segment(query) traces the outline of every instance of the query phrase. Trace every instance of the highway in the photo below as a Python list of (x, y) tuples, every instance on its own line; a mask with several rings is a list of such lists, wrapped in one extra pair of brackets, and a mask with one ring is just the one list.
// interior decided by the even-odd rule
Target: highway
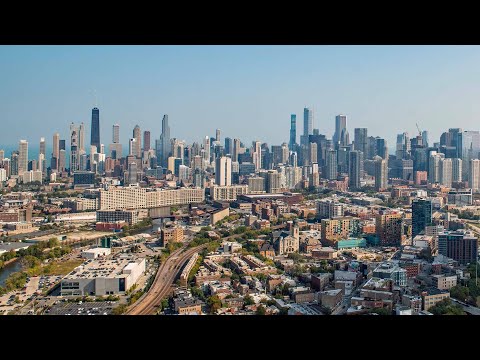
[(206, 248), (208, 244), (204, 244), (187, 250), (184, 253), (185, 247), (178, 249), (171, 254), (164, 263), (160, 265), (154, 280), (148, 292), (143, 295), (130, 307), (126, 313), (128, 315), (151, 315), (156, 313), (158, 305), (160, 305), (162, 299), (169, 295), (172, 285), (179, 274), (183, 266), (194, 254), (199, 252), (204, 248)]

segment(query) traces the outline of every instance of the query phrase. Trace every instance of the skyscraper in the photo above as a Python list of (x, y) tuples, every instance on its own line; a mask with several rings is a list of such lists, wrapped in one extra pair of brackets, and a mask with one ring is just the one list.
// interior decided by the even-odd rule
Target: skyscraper
[(230, 186), (232, 183), (231, 173), (232, 167), (232, 162), (231, 158), (222, 156), (216, 159), (215, 166), (215, 184), (221, 186)]
[(432, 204), (431, 200), (426, 199), (422, 198), (419, 198), (412, 201), (412, 238), (424, 231), (426, 226), (432, 226)]
[(291, 122), (290, 131), (289, 150), (291, 151), (295, 151), (296, 145), (296, 114), (291, 114)]
[(99, 113), (99, 109), (95, 107), (92, 110), (91, 131), (91, 145), (95, 145), (99, 151), (100, 148), (100, 134)]
[(270, 170), (266, 175), (266, 179), (265, 184), (267, 193), (276, 193), (280, 192), (281, 188), (281, 174), (274, 170)]
[(443, 158), (440, 161), (440, 184), (449, 187), (453, 186), (452, 185), (452, 172), (453, 168), (452, 159), (450, 158), (447, 159)]
[(361, 164), (363, 160), (363, 152), (355, 150), (349, 153), (349, 169), (348, 173), (349, 177), (349, 188), (360, 188), (361, 186), (360, 180), (361, 176)]
[(307, 107), (305, 108), (304, 109), (304, 135), (308, 141), (308, 135), (314, 134), (313, 133), (313, 110)]
[(113, 127), (112, 142), (115, 144), (119, 143), (119, 132), (120, 128), (119, 124), (114, 124)]
[(47, 155), (46, 154), (46, 147), (45, 138), (43, 137), (41, 137), (40, 141), (39, 154)]
[(431, 151), (429, 161), (428, 177), (428, 181), (433, 184), (434, 183), (439, 183), (440, 181), (440, 160), (444, 158), (444, 154), (440, 153), (438, 153), (435, 151)]
[(354, 133), (354, 149), (362, 152), (365, 158), (368, 151), (368, 143), (367, 128), (355, 128)]
[(60, 139), (59, 134), (57, 131), (53, 136), (53, 151), (51, 165), (52, 169), (56, 170), (60, 167), (58, 167), (59, 155), (59, 145)]
[(255, 166), (256, 171), (257, 171), (262, 168), (261, 167), (262, 162), (261, 143), (260, 141), (254, 141), (253, 144), (253, 162)]
[(113, 159), (118, 159), (122, 157), (122, 144), (119, 143), (119, 135), (120, 127), (118, 124), (114, 124), (112, 128), (112, 144), (109, 145), (109, 156)]
[(309, 143), (309, 165), (311, 165), (313, 163), (318, 163), (317, 153), (318, 155), (317, 144), (313, 142), (311, 143)]
[(240, 152), (240, 140), (238, 139), (234, 139), (233, 142), (233, 151), (232, 156), (233, 154), (232, 161), (234, 162), (238, 162), (238, 156)]
[(73, 122), (70, 126), (70, 132), (71, 146), (70, 151), (71, 149), (70, 158), (70, 172), (71, 174), (79, 170), (78, 151), (78, 129)]
[(382, 138), (378, 138), (377, 136), (376, 141), (376, 154), (386, 160), (388, 164), (388, 148), (386, 140)]
[(388, 184), (388, 171), (387, 160), (380, 158), (382, 157), (378, 157), (375, 161), (375, 189), (378, 191), (384, 190), (387, 188)]
[(422, 140), (423, 146), (428, 147), (429, 147), (428, 140), (428, 131), (424, 130), (421, 135), (422, 136)]
[(204, 156), (204, 161), (207, 161), (205, 162), (210, 163), (210, 138), (207, 136), (205, 136), (203, 144)]
[(166, 113), (163, 117), (162, 122), (162, 133), (160, 137), (161, 155), (161, 164), (164, 168), (168, 166), (168, 158), (170, 155), (171, 148), (170, 135), (170, 128), (168, 124), (168, 116)]
[(224, 141), (224, 153), (226, 154), (230, 154), (233, 158), (233, 142), (231, 138), (227, 137), (226, 137)]
[(79, 126), (78, 133), (78, 149), (79, 153), (84, 153), (85, 151), (85, 129), (83, 121)]
[(463, 175), (462, 173), (463, 181), (467, 179), (469, 172), (470, 159), (477, 159), (479, 155), (480, 149), (480, 131), (464, 131), (458, 133), (457, 140), (457, 151), (458, 155), (457, 157), (462, 159), (463, 163), (462, 169)]
[[(338, 142), (339, 144), (341, 141), (342, 132), (344, 133), (346, 132), (347, 120), (347, 116), (345, 115), (340, 115), (342, 114), (335, 116), (335, 132), (333, 138), (334, 146), (336, 147)], [(343, 144), (344, 147), (348, 144)]]
[(19, 145), (18, 167), (18, 174), (19, 176), (23, 175), (23, 173), (28, 171), (28, 142), (25, 140), (20, 140)]
[(453, 160), (452, 158), (452, 182), (458, 182), (462, 181), (462, 160), (458, 158), (454, 158)]
[(216, 134), (215, 141), (221, 142), (220, 141), (220, 129), (216, 129)]
[(133, 131), (133, 138), (135, 138), (135, 144), (133, 155), (137, 157), (137, 159), (140, 159), (141, 157), (142, 152), (141, 141), (141, 130), (139, 126), (140, 125), (136, 125)]
[(129, 156), (136, 156), (136, 148), (137, 150), (136, 138), (130, 138), (129, 143)]
[(151, 149), (150, 136), (150, 131), (144, 131), (143, 140), (143, 150), (145, 151), (149, 151)]
[(410, 153), (411, 147), (411, 143), (407, 132), (400, 134), (397, 135), (396, 150), (395, 154), (398, 160), (399, 159), (406, 159), (408, 154)]
[(60, 172), (64, 172), (66, 167), (66, 150), (64, 149), (60, 149), (59, 154), (58, 165), (58, 169)]
[(479, 192), (480, 190), (480, 160), (478, 159), (471, 159), (470, 162), (468, 172), (468, 183), (473, 192)]
[(329, 180), (336, 180), (337, 178), (338, 163), (337, 160), (337, 151), (335, 150), (327, 150), (326, 155), (326, 171), (325, 178)]

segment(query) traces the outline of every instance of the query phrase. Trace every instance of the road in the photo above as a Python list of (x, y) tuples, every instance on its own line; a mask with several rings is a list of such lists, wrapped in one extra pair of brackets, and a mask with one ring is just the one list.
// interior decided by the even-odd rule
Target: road
[(451, 298), (451, 300), (462, 307), (465, 312), (471, 315), (480, 315), (480, 308), (473, 306), (466, 306), (462, 303), (457, 300), (453, 298)]
[(57, 230), (59, 229), (51, 229), (53, 230), (48, 230), (40, 231), (40, 230), (27, 233), (22, 233), (13, 235), (8, 235), (8, 239), (11, 241), (15, 241), (20, 240), (29, 239), (42, 236), (53, 234), (59, 231)]
[(182, 252), (186, 248), (181, 248), (173, 252), (163, 264), (159, 268), (152, 284), (148, 292), (146, 293), (128, 309), (126, 315), (151, 315), (156, 313), (158, 305), (160, 305), (162, 299), (166, 297), (171, 292), (171, 286), (177, 277), (181, 272), (183, 265), (196, 253), (207, 247), (208, 244), (204, 244), (187, 250)]

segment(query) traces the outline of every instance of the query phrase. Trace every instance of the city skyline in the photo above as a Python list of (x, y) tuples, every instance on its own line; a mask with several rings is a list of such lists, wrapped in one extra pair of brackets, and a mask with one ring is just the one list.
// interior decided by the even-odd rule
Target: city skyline
[[(111, 134), (111, 126), (117, 122), (122, 129), (120, 142), (125, 146), (135, 125), (150, 131), (154, 140), (161, 134), (161, 121), (163, 114), (169, 114), (172, 127), (172, 136), (190, 143), (199, 139), (192, 134), (211, 135), (219, 127), (224, 137), (238, 137), (247, 144), (257, 139), (270, 145), (289, 142), (290, 114), (297, 114), (297, 137), (303, 134), (303, 107), (313, 109), (313, 127), (331, 139), (335, 130), (335, 115), (347, 114), (351, 138), (354, 128), (368, 128), (373, 136), (385, 138), (389, 144), (394, 144), (396, 134), (406, 131), (411, 136), (417, 133), (416, 122), (422, 130), (428, 130), (430, 139), (437, 139), (452, 121), (465, 130), (475, 130), (474, 120), (479, 113), (474, 97), (478, 75), (473, 66), (480, 57), (480, 52), (476, 47), (460, 46), (435, 46), (423, 47), (401, 46), (217, 46), (194, 47), (188, 46), (76, 46), (2, 46), (0, 65), (3, 80), (0, 90), (6, 122), (25, 126), (7, 128), (0, 136), (2, 147), (16, 144), (21, 138), (36, 144), (38, 137), (49, 137), (45, 130), (59, 131), (62, 139), (68, 139), (68, 122), (85, 123), (86, 133), (90, 135), (91, 110), (96, 104), (102, 113), (100, 124), (101, 143), (108, 145), (106, 134)], [(141, 70), (126, 63), (135, 60), (143, 54), (149, 56)], [(60, 66), (52, 66), (52, 57), (61, 59)], [(288, 53), (292, 59), (284, 59)]]

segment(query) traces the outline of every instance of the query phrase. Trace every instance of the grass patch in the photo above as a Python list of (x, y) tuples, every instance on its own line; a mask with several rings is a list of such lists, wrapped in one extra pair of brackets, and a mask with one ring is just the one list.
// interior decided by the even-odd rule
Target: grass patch
[(45, 266), (36, 266), (32, 268), (27, 270), (28, 276), (38, 276), (43, 275), (50, 276), (65, 275), (72, 271), (73, 269), (82, 264), (85, 261), (81, 259), (72, 259), (74, 260), (62, 261), (56, 261)]

